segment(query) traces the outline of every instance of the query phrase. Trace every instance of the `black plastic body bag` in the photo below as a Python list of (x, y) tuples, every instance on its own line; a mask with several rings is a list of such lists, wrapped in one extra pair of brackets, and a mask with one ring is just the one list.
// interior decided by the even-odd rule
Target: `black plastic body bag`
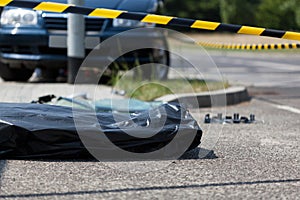
[[(196, 133), (191, 143), (186, 150), (190, 150), (196, 148), (200, 143), (202, 132), (196, 121), (193, 118), (184, 108), (176, 104), (164, 104), (157, 108), (130, 115), (130, 120), (136, 124), (124, 123), (123, 124), (127, 131), (136, 130), (136, 125), (147, 128), (150, 112), (164, 110), (166, 117), (163, 128), (158, 133), (151, 137), (147, 138), (135, 138), (127, 134), (121, 129), (117, 127), (115, 119), (117, 115), (119, 125), (120, 119), (124, 118), (124, 121), (128, 121), (128, 117), (122, 114), (114, 114), (105, 112), (101, 113), (93, 114), (85, 110), (76, 110), (82, 117), (81, 123), (75, 125), (73, 112), (72, 108), (67, 107), (39, 104), (3, 103), (0, 103), (0, 159), (64, 159), (93, 158), (79, 137), (77, 130), (82, 130), (90, 133), (95, 130), (95, 125), (89, 119), (93, 117), (97, 119), (102, 130), (99, 134), (103, 134), (118, 147), (126, 151), (138, 153), (147, 153), (158, 149), (172, 141), (177, 133), (177, 129), (180, 123), (181, 131), (183, 132), (181, 140), (192, 132)], [(92, 148), (107, 150), (107, 146), (96, 145)], [(143, 127), (139, 129), (143, 132)]]

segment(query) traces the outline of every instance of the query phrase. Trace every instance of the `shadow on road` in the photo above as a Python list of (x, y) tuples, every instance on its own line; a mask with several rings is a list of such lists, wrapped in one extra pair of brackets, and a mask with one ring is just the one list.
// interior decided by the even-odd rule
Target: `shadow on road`
[[(196, 148), (191, 150), (184, 153), (179, 159), (180, 160), (185, 160), (204, 159), (216, 159), (219, 157), (215, 154), (214, 150), (210, 150), (198, 147)], [(82, 162), (103, 162), (96, 159), (91, 155), (87, 156), (85, 154), (85, 158), (80, 157), (78, 158), (52, 158), (42, 159), (38, 158), (36, 159), (32, 158), (30, 159), (26, 159), (20, 158), (20, 160), (24, 160), (34, 162), (75, 162), (73, 163)], [(151, 161), (158, 161), (156, 160), (134, 160), (137, 161), (146, 161), (144, 162)], [(126, 162), (123, 160), (115, 160), (115, 162)], [(1, 168), (0, 171), (1, 173)]]
[(0, 189), (1, 189), (3, 174), (4, 173), (6, 166), (6, 160), (0, 160)]
[(205, 149), (203, 148), (198, 148), (200, 147), (196, 148), (185, 153), (179, 158), (183, 160), (196, 159), (216, 159), (218, 158), (214, 151), (212, 150)]
[(60, 193), (52, 192), (54, 193), (27, 194), (21, 194), (13, 195), (15, 194), (7, 195), (0, 195), (0, 198), (22, 198), (43, 197), (65, 196), (73, 195), (77, 195), (98, 194), (112, 193), (131, 192), (152, 191), (166, 190), (187, 189), (194, 189), (212, 187), (222, 187), (231, 186), (252, 185), (268, 184), (277, 183), (291, 183), (300, 182), (300, 179), (288, 179), (284, 180), (266, 180), (262, 181), (242, 182), (232, 182), (218, 183), (198, 184), (190, 185), (168, 186), (156, 186), (152, 187), (130, 188), (119, 189), (103, 190), (84, 191), (70, 192), (64, 192)]

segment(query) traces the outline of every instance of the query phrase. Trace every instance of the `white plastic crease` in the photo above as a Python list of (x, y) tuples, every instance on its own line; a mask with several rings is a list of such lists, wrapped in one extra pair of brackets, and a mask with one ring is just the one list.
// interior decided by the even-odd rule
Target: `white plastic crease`
[(11, 123), (0, 119), (0, 123), (3, 123), (9, 125), (14, 125)]

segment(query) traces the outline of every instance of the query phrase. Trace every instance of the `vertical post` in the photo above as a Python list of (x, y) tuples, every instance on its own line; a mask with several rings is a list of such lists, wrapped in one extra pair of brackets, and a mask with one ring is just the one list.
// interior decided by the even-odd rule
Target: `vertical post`
[[(85, 55), (85, 20), (83, 15), (75, 14), (68, 14), (68, 34), (67, 38), (68, 58), (68, 83), (73, 84), (75, 81), (77, 73), (84, 59)], [(84, 0), (68, 0), (68, 3), (71, 4), (79, 6), (83, 6), (84, 4)]]

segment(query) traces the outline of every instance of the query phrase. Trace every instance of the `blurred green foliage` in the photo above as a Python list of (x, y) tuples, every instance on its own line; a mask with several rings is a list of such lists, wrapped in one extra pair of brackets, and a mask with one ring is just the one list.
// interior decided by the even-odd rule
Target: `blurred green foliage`
[(181, 17), (214, 21), (220, 21), (224, 23), (240, 24), (244, 25), (259, 26), (269, 28), (289, 30), (300, 30), (300, 0), (183, 0), (165, 0), (164, 14)]
[(262, 0), (261, 3), (258, 8), (258, 12), (256, 16), (257, 20), (257, 22), (263, 26), (275, 28), (279, 29), (294, 30), (299, 30), (300, 28), (300, 1), (298, 0)]

